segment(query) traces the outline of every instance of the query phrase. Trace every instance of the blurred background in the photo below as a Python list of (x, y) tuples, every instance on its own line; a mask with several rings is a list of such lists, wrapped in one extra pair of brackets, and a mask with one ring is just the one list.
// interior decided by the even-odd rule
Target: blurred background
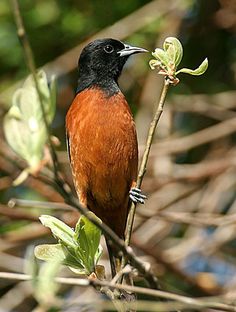
[[(95, 38), (112, 37), (153, 51), (157, 47), (161, 47), (164, 39), (169, 36), (176, 36), (183, 43), (184, 55), (180, 67), (196, 68), (207, 56), (209, 60), (209, 68), (203, 76), (195, 77), (181, 74), (179, 84), (169, 90), (168, 97), (152, 148), (142, 189), (148, 196), (145, 206), (138, 206), (132, 244), (136, 252), (142, 259), (151, 263), (162, 284), (162, 289), (196, 297), (223, 294), (229, 300), (236, 300), (236, 192), (236, 149), (235, 145), (236, 115), (236, 2), (232, 0), (144, 0), (114, 1), (96, 0), (84, 1), (66, 0), (20, 0), (20, 5), (27, 32), (34, 54), (37, 67), (45, 70), (49, 78), (55, 74), (58, 83), (56, 116), (52, 126), (52, 134), (58, 137), (61, 143), (57, 149), (60, 162), (69, 183), (73, 186), (66, 151), (64, 123), (65, 115), (74, 96), (77, 82), (77, 63), (79, 54), (84, 45)], [(43, 213), (55, 214), (72, 226), (74, 214), (47, 210), (30, 201), (62, 202), (63, 198), (53, 189), (35, 178), (29, 177), (21, 186), (13, 187), (12, 182), (20, 172), (18, 164), (24, 165), (6, 144), (2, 128), (0, 125), (0, 271), (24, 272), (26, 255), (32, 246), (52, 240), (47, 230), (38, 221), (38, 216)], [(136, 56), (130, 59), (120, 79), (120, 86), (130, 104), (136, 121), (141, 157), (150, 123), (162, 86), (163, 78), (149, 68), (150, 54)], [(0, 0), (0, 123), (11, 105), (12, 94), (29, 73), (26, 66), (9, 1)], [(0, 279), (0, 311), (39, 311), (30, 283)], [(59, 295), (64, 298), (63, 311), (101, 311), (90, 303), (100, 299), (94, 296), (94, 291), (89, 289), (62, 287)], [(13, 198), (27, 201), (12, 206), (7, 203)], [(107, 257), (104, 253), (102, 262), (107, 266)]]

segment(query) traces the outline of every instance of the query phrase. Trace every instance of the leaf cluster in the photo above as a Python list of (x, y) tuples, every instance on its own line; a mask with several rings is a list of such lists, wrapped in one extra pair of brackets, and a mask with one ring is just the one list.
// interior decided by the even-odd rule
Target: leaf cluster
[[(100, 244), (101, 230), (99, 229), (90, 221), (85, 216), (81, 216), (76, 225), (75, 230), (74, 230), (60, 220), (50, 215), (41, 215), (40, 220), (44, 226), (49, 227), (54, 237), (58, 240), (58, 244), (44, 244), (35, 247), (35, 256), (39, 259), (46, 261), (51, 261), (57, 259), (63, 264), (69, 267), (70, 269), (78, 274), (84, 274), (88, 276), (94, 272), (97, 263), (102, 253), (102, 248)], [(91, 216), (97, 219), (101, 222), (92, 212), (90, 212)]]
[[(39, 98), (32, 75), (30, 75), (25, 81), (22, 87), (16, 90), (12, 98), (12, 105), (4, 119), (4, 131), (6, 139), (11, 148), (23, 159), (27, 162), (28, 166), (23, 172), (18, 180), (14, 181), (16, 185), (23, 181), (27, 177), (29, 172), (33, 174), (38, 171), (44, 158), (44, 150), (48, 137), (46, 126), (44, 120)], [(55, 115), (56, 107), (56, 86), (55, 77), (52, 77), (50, 85), (48, 83), (45, 71), (40, 70), (37, 74), (38, 83), (47, 122), (50, 126)]]
[(149, 64), (152, 69), (158, 68), (158, 73), (167, 77), (171, 80), (173, 84), (178, 84), (179, 80), (176, 76), (180, 73), (184, 73), (197, 76), (204, 74), (208, 67), (208, 60), (207, 58), (201, 63), (199, 67), (194, 70), (186, 68), (183, 68), (177, 71), (177, 68), (181, 61), (183, 57), (183, 48), (181, 42), (177, 38), (173, 37), (169, 37), (165, 39), (163, 45), (163, 49), (157, 47), (152, 54), (155, 58), (155, 59), (150, 60)]

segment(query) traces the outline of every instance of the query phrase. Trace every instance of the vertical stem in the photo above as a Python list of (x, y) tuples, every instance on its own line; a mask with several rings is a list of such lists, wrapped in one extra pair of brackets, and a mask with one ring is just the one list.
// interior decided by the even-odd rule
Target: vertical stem
[[(156, 112), (150, 125), (144, 153), (143, 156), (140, 167), (137, 180), (137, 188), (140, 188), (141, 186), (146, 169), (148, 159), (151, 147), (153, 140), (156, 127), (163, 111), (164, 104), (168, 89), (170, 84), (170, 80), (169, 79), (165, 79), (163, 87), (157, 108)], [(129, 245), (130, 243), (131, 236), (134, 220), (136, 208), (136, 204), (132, 202), (129, 213), (127, 222), (126, 233), (125, 241), (126, 245)]]
[(54, 149), (53, 144), (51, 140), (49, 127), (47, 122), (45, 109), (44, 107), (42, 93), (41, 93), (37, 77), (36, 68), (33, 54), (25, 29), (19, 6), (18, 0), (11, 0), (12, 8), (16, 25), (17, 29), (17, 33), (20, 41), (22, 45), (26, 63), (32, 75), (35, 85), (36, 90), (38, 95), (44, 123), (46, 128), (51, 155), (52, 156), (54, 173), (55, 178), (58, 178), (58, 163), (57, 156)]

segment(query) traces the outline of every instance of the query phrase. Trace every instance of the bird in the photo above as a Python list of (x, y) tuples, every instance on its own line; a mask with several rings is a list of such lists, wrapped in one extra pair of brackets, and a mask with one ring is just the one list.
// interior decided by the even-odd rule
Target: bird
[[(78, 63), (78, 84), (75, 97), (66, 115), (66, 124), (67, 146), (75, 189), (81, 203), (90, 210), (115, 232), (123, 240), (124, 236), (130, 201), (143, 204), (146, 198), (136, 186), (136, 182), (138, 166), (138, 145), (135, 124), (130, 108), (118, 84), (118, 79), (126, 62), (130, 56), (138, 53), (149, 52), (145, 49), (129, 45), (112, 38), (96, 39), (84, 47), (80, 55)], [(107, 243), (113, 277), (117, 272), (114, 248)]]

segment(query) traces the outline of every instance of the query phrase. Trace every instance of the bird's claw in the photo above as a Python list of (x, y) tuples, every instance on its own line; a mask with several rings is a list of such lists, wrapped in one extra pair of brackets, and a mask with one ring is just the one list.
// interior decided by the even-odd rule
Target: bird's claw
[(147, 197), (146, 195), (142, 194), (140, 189), (135, 187), (131, 188), (131, 189), (129, 193), (129, 196), (133, 203), (134, 202), (135, 204), (138, 203), (144, 204)]

